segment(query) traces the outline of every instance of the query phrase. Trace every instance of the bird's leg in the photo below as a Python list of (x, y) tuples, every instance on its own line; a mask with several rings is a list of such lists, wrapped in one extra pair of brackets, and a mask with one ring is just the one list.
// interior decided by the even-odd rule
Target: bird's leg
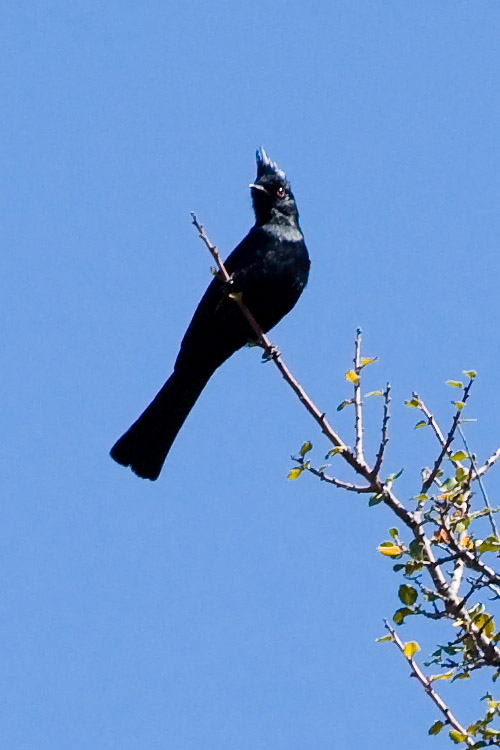
[(271, 349), (264, 348), (264, 351), (262, 355), (262, 360), (261, 360), (263, 364), (273, 360), (274, 360), (281, 355), (278, 349), (275, 345), (271, 345)]

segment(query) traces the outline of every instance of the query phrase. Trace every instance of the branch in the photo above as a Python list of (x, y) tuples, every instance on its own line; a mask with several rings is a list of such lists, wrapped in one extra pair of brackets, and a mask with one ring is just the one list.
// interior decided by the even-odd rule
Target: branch
[(494, 536), (500, 541), (498, 530), (495, 521), (491, 505), (483, 483), (477, 468), (474, 458), (470, 450), (464, 433), (459, 424), (458, 426), (458, 430), (471, 463), (471, 472), (473, 471), (478, 481), (485, 504)]
[(449, 433), (442, 447), (442, 449), (436, 461), (433, 469), (427, 479), (423, 483), (421, 492), (426, 493), (436, 477), (438, 473), (443, 460), (448, 451), (450, 445), (453, 440), (455, 432), (459, 424), (461, 412), (466, 401), (467, 401), (471, 387), (473, 382), (473, 378), (470, 378), (468, 383), (464, 389), (460, 408), (457, 408)]
[(344, 482), (324, 473), (324, 472), (309, 466), (305, 469), (316, 476), (321, 480), (334, 485), (339, 488), (358, 493), (371, 493), (372, 490), (371, 486), (359, 486), (352, 483)]
[(381, 467), (383, 459), (385, 448), (388, 442), (388, 438), (387, 434), (388, 430), (388, 422), (390, 418), (389, 412), (390, 396), (390, 385), (388, 382), (384, 394), (384, 411), (382, 423), (381, 440), (375, 463), (372, 472), (372, 477), (377, 477)]
[(414, 660), (412, 656), (408, 656), (405, 652), (405, 647), (397, 634), (386, 619), (385, 626), (392, 638), (412, 669), (413, 676), (415, 676), (429, 696), (444, 716), (447, 724), (461, 734), (465, 736), (465, 742), (471, 748), (475, 743), (473, 739), (467, 736), (467, 731), (460, 723), (439, 695), (433, 689), (431, 680), (426, 677)]
[(354, 369), (357, 377), (354, 381), (354, 394), (355, 416), (355, 451), (358, 462), (365, 464), (363, 452), (363, 436), (362, 413), (362, 407), (360, 381), (361, 361), (360, 351), (361, 343), (361, 329), (358, 329), (355, 344)]

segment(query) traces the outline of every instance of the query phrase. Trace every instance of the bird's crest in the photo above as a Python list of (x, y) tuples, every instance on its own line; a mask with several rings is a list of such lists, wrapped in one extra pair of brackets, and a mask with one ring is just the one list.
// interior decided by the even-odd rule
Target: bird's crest
[(280, 169), (275, 162), (271, 161), (263, 148), (259, 147), (256, 153), (257, 167), (257, 180), (266, 175), (272, 175), (278, 177), (279, 179), (286, 180), (286, 177), (284, 171)]

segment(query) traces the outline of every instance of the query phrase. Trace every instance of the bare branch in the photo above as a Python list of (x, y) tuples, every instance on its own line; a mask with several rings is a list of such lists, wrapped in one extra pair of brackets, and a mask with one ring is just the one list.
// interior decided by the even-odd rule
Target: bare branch
[(371, 473), (373, 477), (377, 477), (381, 467), (383, 459), (385, 448), (388, 442), (388, 422), (390, 418), (389, 412), (390, 396), (390, 383), (387, 384), (384, 394), (384, 412), (382, 421), (381, 440), (376, 459), (375, 464)]
[(316, 476), (321, 480), (334, 485), (339, 488), (358, 493), (371, 493), (372, 490), (371, 486), (360, 486), (337, 479), (329, 475), (326, 475), (324, 472), (309, 466), (305, 469)]
[(478, 476), (482, 476), (500, 457), (500, 448), (498, 448), (496, 452), (489, 458), (483, 466), (479, 468), (476, 472)]
[(469, 448), (469, 447), (464, 433), (459, 423), (458, 430), (471, 463), (471, 469), (474, 473), (478, 481), (488, 514), (493, 533), (496, 539), (500, 541), (498, 530), (495, 521), (492, 507), (490, 504), (484, 485), (480, 476), (473, 456)]
[(354, 370), (357, 376), (353, 383), (354, 387), (355, 422), (355, 452), (358, 463), (365, 464), (363, 452), (363, 435), (362, 412), (362, 406), (360, 382), (361, 360), (360, 350), (361, 344), (362, 331), (358, 328), (355, 343)]
[(424, 482), (422, 486), (422, 493), (426, 493), (429, 488), (432, 484), (439, 471), (441, 465), (444, 458), (447, 453), (455, 434), (455, 432), (459, 424), (462, 409), (469, 396), (469, 394), (473, 381), (472, 377), (464, 388), (461, 402), (462, 406), (457, 409), (450, 430), (439, 455), (429, 476)]
[(429, 696), (444, 716), (447, 724), (461, 734), (465, 736), (465, 742), (471, 748), (475, 743), (473, 739), (467, 736), (467, 731), (460, 723), (443, 700), (433, 688), (431, 680), (425, 676), (425, 675), (416, 663), (413, 656), (408, 656), (405, 652), (405, 646), (395, 631), (386, 619), (385, 626), (391, 635), (392, 639), (395, 643), (407, 661), (412, 670), (413, 676), (415, 676)]

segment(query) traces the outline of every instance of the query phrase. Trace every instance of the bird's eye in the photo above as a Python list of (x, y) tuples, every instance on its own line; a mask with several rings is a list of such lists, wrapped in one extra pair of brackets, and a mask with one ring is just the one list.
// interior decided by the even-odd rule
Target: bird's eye
[(280, 185), (277, 189), (276, 193), (279, 198), (283, 198), (285, 195), (285, 190), (284, 186)]

